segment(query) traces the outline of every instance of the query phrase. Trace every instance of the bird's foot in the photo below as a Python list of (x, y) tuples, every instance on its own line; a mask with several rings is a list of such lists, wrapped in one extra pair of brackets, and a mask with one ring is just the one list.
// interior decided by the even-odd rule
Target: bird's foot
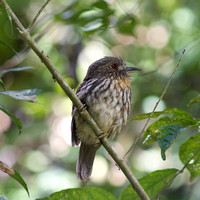
[(78, 108), (79, 112), (84, 112), (87, 108), (87, 107), (84, 103), (82, 106)]
[(96, 138), (100, 139), (105, 138), (106, 136), (106, 138), (110, 135), (107, 133), (102, 133), (101, 135)]

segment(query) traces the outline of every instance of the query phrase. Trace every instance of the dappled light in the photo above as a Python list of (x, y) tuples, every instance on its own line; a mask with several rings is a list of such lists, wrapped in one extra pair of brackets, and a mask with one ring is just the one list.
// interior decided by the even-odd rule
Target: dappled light
[(0, 112), (0, 120), (1, 118), (0, 125), (0, 134), (6, 131), (10, 128), (11, 124), (11, 120), (6, 114), (1, 111)]
[[(155, 96), (150, 96), (146, 97), (143, 101), (143, 105), (142, 103), (143, 112), (145, 113), (148, 113), (152, 111), (155, 106), (156, 102), (158, 102), (159, 98)], [(165, 103), (162, 99), (161, 101), (156, 109), (156, 111), (161, 111), (165, 109), (166, 107)]]
[(100, 184), (105, 182), (107, 181), (107, 177), (109, 169), (108, 163), (107, 163), (106, 159), (101, 156), (96, 156), (95, 158), (95, 162), (93, 167), (94, 169), (92, 174), (91, 179), (94, 183)]

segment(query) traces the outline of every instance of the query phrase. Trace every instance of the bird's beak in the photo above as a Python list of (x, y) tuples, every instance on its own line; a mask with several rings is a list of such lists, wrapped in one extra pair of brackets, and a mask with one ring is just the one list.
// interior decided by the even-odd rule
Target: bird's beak
[(143, 71), (141, 69), (134, 67), (126, 67), (122, 70), (125, 71), (126, 71), (130, 73), (133, 73), (137, 71)]

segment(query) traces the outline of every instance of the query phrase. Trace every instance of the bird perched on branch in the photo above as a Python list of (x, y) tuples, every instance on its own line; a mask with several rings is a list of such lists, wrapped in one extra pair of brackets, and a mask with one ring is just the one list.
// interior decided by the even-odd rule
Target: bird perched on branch
[[(86, 108), (99, 127), (102, 131), (102, 137), (115, 136), (121, 129), (123, 125), (125, 125), (130, 111), (131, 95), (131, 88), (130, 86), (132, 78), (131, 79), (130, 73), (137, 71), (140, 71), (140, 69), (133, 67), (127, 67), (123, 60), (118, 57), (105, 57), (96, 61), (89, 66), (87, 73), (82, 83), (78, 88), (76, 93), (79, 98)], [(81, 143), (77, 165), (76, 169), (77, 175), (80, 180), (87, 180), (90, 175), (91, 175), (93, 163), (96, 152), (101, 146), (99, 139), (95, 135), (92, 130), (89, 126), (83, 119), (76, 108), (73, 105), (72, 118), (71, 128), (72, 134), (72, 146), (78, 145)]]

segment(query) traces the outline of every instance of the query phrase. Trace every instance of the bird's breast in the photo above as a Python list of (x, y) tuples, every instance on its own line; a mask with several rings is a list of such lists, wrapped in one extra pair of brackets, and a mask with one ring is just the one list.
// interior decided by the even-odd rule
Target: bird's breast
[[(130, 85), (126, 84), (124, 81), (120, 81), (116, 79), (106, 79), (100, 80), (94, 79), (96, 80), (91, 80), (84, 84), (81, 89), (78, 93), (79, 98), (84, 98), (84, 102), (86, 105), (89, 112), (104, 134), (108, 134), (108, 136), (117, 134), (126, 123), (130, 110), (131, 94)], [(77, 135), (81, 142), (89, 145), (93, 144), (97, 144), (99, 141), (91, 129), (88, 125), (83, 119), (78, 112), (75, 112), (75, 119), (77, 131)]]
[(105, 132), (109, 132), (109, 134), (115, 134), (121, 130), (122, 126), (126, 123), (130, 109), (131, 94), (130, 87), (122, 81), (109, 79), (107, 81), (107, 79), (103, 81), (98, 85), (98, 86), (94, 88), (90, 95), (88, 93), (87, 99), (87, 103), (89, 110), (90, 113), (94, 119), (101, 129), (101, 130)]

